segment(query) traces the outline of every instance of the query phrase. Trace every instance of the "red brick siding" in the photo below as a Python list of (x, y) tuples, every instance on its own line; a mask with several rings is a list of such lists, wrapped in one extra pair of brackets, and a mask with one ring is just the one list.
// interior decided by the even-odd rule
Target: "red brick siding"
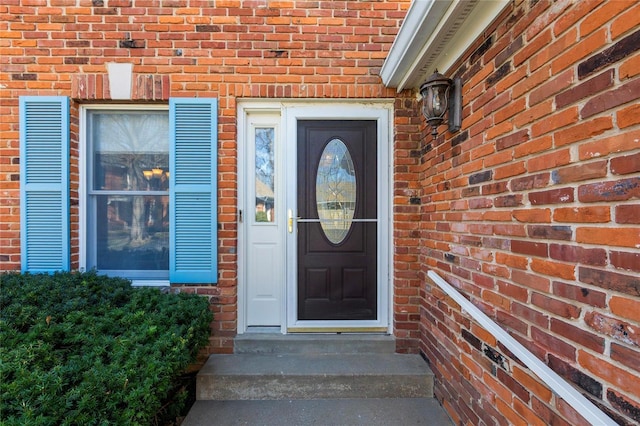
[[(237, 173), (236, 106), (238, 98), (386, 98), (394, 100), (396, 175), (394, 199), (398, 216), (395, 236), (397, 246), (417, 245), (419, 206), (410, 204), (409, 199), (419, 191), (418, 174), (408, 168), (420, 159), (410, 156), (420, 140), (420, 117), (417, 102), (409, 91), (400, 94), (383, 86), (378, 74), (409, 5), (409, 0), (371, 1), (174, 0), (167, 3), (154, 0), (69, 0), (35, 1), (17, 0), (0, 5), (0, 94), (1, 98), (0, 147), (0, 270), (17, 270), (20, 266), (18, 117), (18, 96), (23, 95), (61, 95), (72, 97), (71, 150), (71, 224), (72, 268), (79, 267), (78, 179), (78, 111), (81, 103), (111, 101), (105, 62), (126, 62), (134, 64), (132, 98), (135, 102), (166, 102), (169, 97), (217, 97), (219, 101), (219, 268), (221, 276), (217, 286), (183, 288), (210, 297), (215, 315), (209, 352), (228, 352), (232, 350), (237, 323), (237, 238), (236, 215)], [(399, 351), (418, 351), (419, 286), (417, 256), (401, 251), (395, 252), (396, 301), (394, 324), (397, 330)]]
[[(408, 250), (419, 257), (423, 278), (429, 268), (437, 271), (549, 366), (572, 383), (621, 424), (640, 422), (640, 316), (640, 228), (638, 224), (640, 189), (640, 132), (638, 116), (640, 81), (637, 74), (640, 55), (640, 7), (632, 1), (523, 1), (515, 1), (449, 74), (463, 78), (463, 130), (458, 134), (441, 133), (435, 141), (425, 131), (419, 166), (422, 208), (421, 244), (419, 250)], [(556, 396), (425, 277), (421, 315), (421, 346), (438, 378), (436, 394), (450, 414), (459, 424), (585, 424), (584, 419)]]

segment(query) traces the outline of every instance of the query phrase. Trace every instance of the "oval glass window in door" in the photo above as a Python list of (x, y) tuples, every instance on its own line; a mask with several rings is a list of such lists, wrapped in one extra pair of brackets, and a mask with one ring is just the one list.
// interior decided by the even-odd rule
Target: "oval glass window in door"
[(326, 146), (321, 155), (316, 180), (316, 200), (318, 215), (322, 229), (329, 241), (334, 244), (339, 244), (344, 241), (352, 225), (356, 204), (356, 180), (354, 166), (352, 158), (346, 145), (340, 139), (333, 139)]

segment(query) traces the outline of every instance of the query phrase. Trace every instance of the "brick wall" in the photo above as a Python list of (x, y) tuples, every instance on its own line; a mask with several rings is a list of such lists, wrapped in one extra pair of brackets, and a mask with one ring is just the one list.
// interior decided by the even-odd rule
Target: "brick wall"
[[(0, 125), (0, 270), (20, 269), (18, 103), (19, 95), (61, 95), (71, 97), (71, 158), (72, 268), (79, 267), (78, 180), (78, 114), (81, 103), (110, 101), (111, 97), (105, 62), (134, 63), (132, 97), (133, 102), (166, 102), (169, 97), (217, 97), (219, 101), (219, 267), (221, 277), (218, 286), (183, 288), (212, 297), (215, 314), (210, 351), (231, 352), (236, 328), (237, 288), (236, 243), (236, 175), (237, 153), (236, 104), (238, 98), (395, 98), (395, 118), (398, 167), (402, 171), (411, 150), (419, 138), (420, 118), (413, 93), (398, 94), (382, 85), (378, 73), (409, 5), (409, 0), (388, 1), (156, 0), (15, 0), (0, 4), (0, 90), (2, 119)], [(397, 256), (397, 323), (400, 351), (417, 350), (419, 280), (404, 277), (404, 268), (415, 268), (415, 256), (402, 255)], [(406, 224), (417, 218), (418, 209), (414, 206), (411, 214), (400, 214), (396, 237), (403, 243), (412, 236)], [(410, 194), (403, 193), (413, 175), (402, 172), (399, 176), (397, 203), (407, 205)]]
[(419, 258), (425, 285), (421, 313), (421, 347), (439, 378), (436, 393), (458, 424), (584, 424), (584, 419), (553, 393), (426, 277), (426, 270), (434, 269), (520, 342), (621, 424), (640, 422), (640, 103), (640, 3), (629, 1), (515, 1), (450, 73), (462, 77), (464, 104), (462, 131), (453, 135), (443, 130), (435, 141), (426, 130), (412, 170), (420, 171), (422, 220), (419, 249), (407, 246)]

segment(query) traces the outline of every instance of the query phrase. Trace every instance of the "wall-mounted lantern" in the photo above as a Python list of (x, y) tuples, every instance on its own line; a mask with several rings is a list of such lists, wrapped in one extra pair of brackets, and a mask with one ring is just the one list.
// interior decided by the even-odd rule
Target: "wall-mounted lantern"
[(448, 121), (449, 131), (455, 132), (461, 129), (462, 103), (462, 91), (460, 78), (450, 79), (439, 73), (437, 70), (421, 85), (420, 90), (423, 102), (422, 112), (432, 129), (431, 133), (435, 139), (438, 134), (437, 128), (444, 121), (444, 117), (448, 110)]

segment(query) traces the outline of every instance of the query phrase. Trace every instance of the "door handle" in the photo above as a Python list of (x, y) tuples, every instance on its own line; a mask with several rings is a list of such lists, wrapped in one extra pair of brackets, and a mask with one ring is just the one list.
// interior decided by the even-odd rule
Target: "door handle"
[(293, 209), (288, 209), (288, 231), (289, 233), (293, 233), (293, 231), (294, 219), (297, 220), (301, 219), (299, 218), (301, 217), (294, 218), (292, 210)]

